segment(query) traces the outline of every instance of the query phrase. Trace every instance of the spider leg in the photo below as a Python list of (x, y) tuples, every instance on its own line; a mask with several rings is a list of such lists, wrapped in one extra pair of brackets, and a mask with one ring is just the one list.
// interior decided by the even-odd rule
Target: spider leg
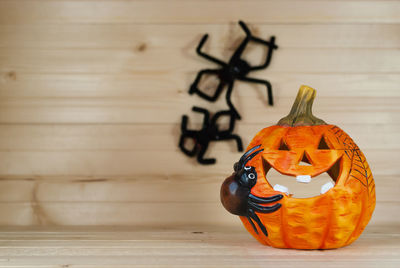
[(253, 221), (250, 217), (250, 216), (247, 215), (246, 217), (251, 224), (256, 234), (258, 234), (258, 231)]
[(192, 107), (192, 111), (196, 112), (201, 113), (204, 115), (203, 122), (203, 128), (208, 126), (209, 125), (210, 115), (209, 111), (203, 108), (197, 106), (193, 106), (195, 107)]
[(261, 144), (253, 147), (243, 154), (239, 161), (240, 162), (246, 161), (245, 160), (246, 158), (256, 150), (260, 148), (261, 146)]
[(281, 194), (276, 195), (269, 197), (259, 197), (254, 195), (250, 193), (249, 196), (249, 200), (255, 203), (261, 204), (265, 204), (274, 202), (278, 201), (283, 198), (283, 195)]
[(217, 121), (219, 118), (219, 117), (227, 115), (231, 115), (231, 111), (227, 110), (223, 111), (220, 111), (214, 114), (213, 118), (211, 120), (211, 124), (214, 125), (215, 125)]
[(194, 138), (188, 135), (182, 134), (180, 138), (179, 144), (179, 148), (180, 148), (182, 152), (188, 156), (192, 157), (196, 154), (197, 148), (197, 144), (195, 143), (192, 149), (192, 150), (185, 148), (185, 139), (188, 138)]
[(236, 140), (237, 144), (238, 151), (242, 152), (244, 150), (242, 141), (240, 136), (234, 134), (232, 135), (235, 140)]
[[(193, 130), (188, 130), (187, 127), (188, 117), (189, 116), (186, 115), (182, 116), (181, 127), (181, 132), (186, 135), (190, 137), (195, 137), (198, 132), (199, 131)], [(208, 119), (207, 115), (205, 115), (205, 119), (209, 120)], [(193, 107), (192, 109), (193, 111), (195, 107)], [(200, 107), (199, 109), (201, 109)], [(208, 114), (208, 111), (207, 112)]]
[(206, 151), (208, 147), (208, 143), (205, 144), (201, 144), (199, 154), (198, 152), (197, 159), (200, 164), (207, 165), (213, 164), (217, 161), (216, 160), (215, 158), (206, 158), (208, 159), (203, 158)]
[(221, 137), (220, 140), (229, 140), (234, 139), (236, 142), (238, 151), (241, 152), (243, 151), (243, 146), (241, 138), (237, 135), (236, 134), (232, 134), (228, 131), (224, 131), (220, 132), (220, 134)]
[[(180, 148), (182, 152), (191, 157), (195, 155), (197, 150), (196, 142), (195, 138), (197, 131), (187, 130), (187, 124), (188, 118), (185, 114), (185, 116), (182, 116), (181, 129), (182, 134), (181, 135), (179, 143), (179, 148)], [(188, 150), (185, 146), (185, 142), (186, 138), (190, 138), (194, 139), (195, 142), (193, 148), (190, 150)]]
[(235, 65), (235, 63), (239, 60), (245, 49), (247, 45), (250, 40), (250, 38), (251, 37), (247, 36), (246, 37), (237, 48), (229, 61), (229, 63)]
[(242, 166), (243, 168), (245, 164), (253, 158), (259, 153), (263, 151), (265, 149), (261, 149), (259, 150), (254, 152), (247, 157), (245, 159), (243, 163), (242, 161)]
[(232, 81), (229, 85), (227, 90), (226, 97), (226, 101), (228, 106), (237, 119), (239, 119), (240, 121), (241, 117), (240, 114), (239, 114), (233, 105), (231, 101), (231, 96), (233, 88), (233, 86), (234, 82)]
[(221, 93), (225, 84), (223, 83), (225, 82), (221, 81), (220, 82), (214, 94), (211, 96), (204, 93), (198, 88), (198, 83), (200, 82), (201, 78), (204, 74), (219, 74), (221, 70), (209, 69), (203, 69), (205, 70), (201, 70), (197, 75), (196, 78), (190, 87), (189, 92), (189, 94), (193, 94), (195, 93), (204, 99), (213, 102), (217, 100)]
[(257, 154), (263, 150), (263, 149), (260, 150), (256, 152), (255, 151), (261, 147), (261, 145), (257, 145), (250, 149), (242, 155), (238, 162), (237, 163), (236, 162), (234, 168), (236, 165), (237, 170), (242, 169), (245, 164)]
[(181, 132), (185, 135), (189, 137), (195, 137), (195, 135), (196, 135), (198, 131), (190, 130), (187, 129), (188, 116), (184, 115), (183, 117), (182, 115), (181, 128)]
[(272, 88), (270, 82), (266, 80), (257, 79), (253, 78), (244, 77), (239, 79), (239, 80), (245, 81), (253, 83), (257, 83), (264, 84), (266, 86), (268, 95), (268, 102), (270, 106), (273, 106), (273, 99)]
[(249, 29), (246, 24), (242, 21), (239, 21), (239, 24), (241, 28), (242, 28), (246, 35), (246, 36), (241, 43), (232, 56), (229, 62), (234, 64), (236, 61), (240, 60), (240, 58), (248, 43), (251, 39), (252, 38), (251, 33)]
[(257, 215), (253, 210), (254, 209), (249, 208), (248, 213), (249, 211), (249, 217), (255, 221), (260, 228), (262, 232), (263, 232), (265, 236), (268, 236), (268, 233), (265, 227), (262, 223), (258, 216)]
[(237, 146), (238, 151), (241, 152), (243, 151), (243, 144), (241, 139), (240, 136), (239, 136), (235, 134), (231, 134), (231, 139), (232, 139), (236, 140)]
[(243, 30), (246, 34), (247, 36), (251, 36), (251, 32), (250, 31), (246, 24), (242, 21), (239, 21), (239, 24)]
[(230, 118), (229, 124), (229, 128), (225, 131), (221, 131), (224, 133), (229, 133), (233, 132), (236, 119), (235, 115), (231, 110), (227, 110), (225, 111), (220, 111), (216, 113), (215, 114), (211, 120), (211, 125), (216, 125), (216, 124), (218, 120), (221, 116), (226, 116), (227, 114)]
[(181, 131), (183, 132), (187, 131), (187, 126), (188, 118), (185, 114), (183, 117), (182, 115), (181, 127)]
[(270, 63), (272, 55), (273, 50), (278, 48), (278, 47), (275, 43), (275, 38), (276, 37), (272, 36), (269, 41), (264, 40), (259, 38), (252, 35), (251, 32), (247, 26), (243, 21), (239, 21), (239, 24), (243, 30), (246, 34), (246, 39), (250, 40), (248, 41), (253, 41), (267, 46), (268, 50), (265, 62), (262, 64), (258, 66), (251, 67), (251, 70), (258, 70), (266, 68)]
[(224, 131), (218, 131), (218, 140), (224, 140), (235, 139), (237, 144), (238, 150), (239, 152), (243, 151), (243, 147), (242, 142), (240, 137), (234, 134), (232, 134), (234, 127), (235, 118), (232, 112), (230, 110), (228, 111), (220, 111), (215, 114), (211, 120), (211, 125), (212, 125), (216, 126), (218, 118), (225, 115), (229, 115), (230, 116), (230, 120), (229, 129)]
[(196, 49), (197, 54), (204, 58), (209, 60), (217, 64), (223, 66), (227, 66), (225, 65), (227, 64), (222, 61), (201, 51), (202, 48), (208, 38), (208, 34), (205, 34), (202, 38), (199, 44)]
[(227, 131), (228, 132), (233, 132), (235, 123), (236, 122), (236, 118), (234, 113), (230, 110), (226, 111), (223, 111), (217, 112), (214, 116), (212, 120), (212, 124), (216, 124), (216, 122), (220, 116), (228, 115), (230, 116), (229, 127)]
[(263, 44), (267, 46), (268, 46), (268, 50), (265, 61), (264, 63), (258, 66), (254, 66), (249, 69), (252, 70), (258, 70), (263, 69), (269, 66), (272, 56), (272, 54), (273, 50), (278, 48), (278, 47), (275, 43), (275, 38), (276, 37), (272, 36), (269, 42), (258, 38), (256, 37), (251, 37), (251, 40), (255, 42)]
[(230, 115), (229, 129), (228, 130), (229, 132), (233, 132), (236, 120), (235, 116), (234, 115), (231, 111), (229, 111)]
[(249, 207), (253, 209), (254, 211), (262, 213), (271, 213), (277, 211), (280, 207), (281, 209), (281, 205), (282, 204), (278, 203), (272, 206), (262, 206), (251, 201), (248, 201), (248, 203)]
[(271, 48), (269, 49), (278, 49), (278, 47), (275, 43), (275, 36), (271, 36), (269, 41), (264, 40), (254, 36), (252, 36), (251, 39), (252, 41), (263, 44), (269, 47)]

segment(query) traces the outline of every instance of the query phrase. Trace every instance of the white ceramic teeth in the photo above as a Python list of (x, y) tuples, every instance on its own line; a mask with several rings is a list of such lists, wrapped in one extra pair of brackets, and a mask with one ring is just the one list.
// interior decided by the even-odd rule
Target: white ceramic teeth
[(311, 180), (311, 176), (309, 175), (299, 175), (297, 176), (296, 177), (296, 181), (298, 182), (305, 183), (309, 183)]
[(282, 185), (276, 184), (275, 184), (273, 188), (276, 192), (277, 191), (284, 193), (289, 194), (289, 189), (286, 187)]
[(324, 194), (325, 193), (329, 190), (334, 187), (334, 184), (331, 182), (329, 182), (321, 186), (321, 194)]

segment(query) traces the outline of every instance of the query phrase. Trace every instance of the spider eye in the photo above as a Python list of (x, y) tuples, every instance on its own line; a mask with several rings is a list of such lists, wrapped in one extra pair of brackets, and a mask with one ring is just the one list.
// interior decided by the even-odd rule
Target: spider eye
[(244, 170), (250, 170), (252, 168), (250, 166), (246, 166), (245, 165)]
[(249, 175), (248, 173), (248, 178), (253, 180), (254, 178), (255, 180), (255, 174), (251, 173)]

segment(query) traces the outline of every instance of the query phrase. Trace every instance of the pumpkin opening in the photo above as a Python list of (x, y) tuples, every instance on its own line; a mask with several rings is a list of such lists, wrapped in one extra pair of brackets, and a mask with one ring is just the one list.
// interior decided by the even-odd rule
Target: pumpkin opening
[(327, 172), (327, 173), (332, 179), (335, 183), (336, 183), (341, 173), (342, 167), (342, 157), (340, 157), (335, 163)]
[(284, 140), (282, 139), (280, 143), (280, 145), (278, 149), (279, 150), (291, 151), (290, 150), (288, 146)]
[[(269, 162), (262, 158), (263, 172), (264, 177), (269, 186), (275, 190), (283, 193), (292, 198), (308, 198), (324, 194), (332, 188), (336, 186), (338, 180), (341, 173), (342, 163), (342, 157), (340, 157), (333, 165), (324, 172), (314, 177), (309, 177), (309, 181), (307, 181), (308, 175), (300, 175), (296, 176), (292, 174), (284, 174), (275, 169)], [(313, 166), (307, 153), (305, 151), (302, 159), (298, 165), (302, 165)]]
[(300, 161), (298, 165), (303, 166), (311, 166), (311, 162), (309, 158), (309, 157), (305, 151), (303, 154), (303, 156)]
[(323, 150), (327, 150), (331, 149), (328, 145), (326, 140), (324, 136), (322, 134), (322, 136), (319, 143), (318, 148), (318, 149)]

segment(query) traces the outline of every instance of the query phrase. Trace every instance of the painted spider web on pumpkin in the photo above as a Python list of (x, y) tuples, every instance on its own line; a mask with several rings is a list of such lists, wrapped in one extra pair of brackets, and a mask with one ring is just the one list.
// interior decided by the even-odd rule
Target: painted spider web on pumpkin
[(368, 164), (365, 157), (359, 148), (354, 142), (343, 130), (336, 126), (334, 126), (329, 130), (334, 133), (338, 141), (344, 145), (345, 149), (345, 155), (352, 161), (352, 165), (351, 169), (349, 173), (349, 181), (354, 179), (360, 182), (364, 186), (368, 188), (368, 196), (375, 195), (375, 184), (373, 178), (372, 173)]

